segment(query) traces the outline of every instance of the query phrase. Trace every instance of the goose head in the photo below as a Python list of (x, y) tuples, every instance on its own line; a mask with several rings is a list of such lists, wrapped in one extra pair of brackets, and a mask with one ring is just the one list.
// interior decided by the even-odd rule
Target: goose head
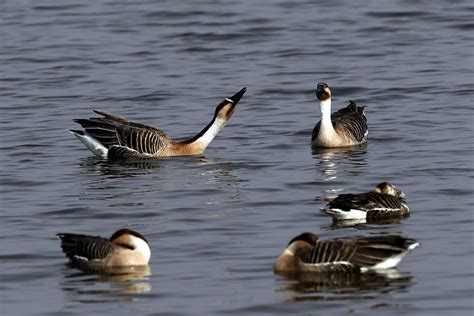
[(390, 195), (404, 199), (406, 198), (405, 195), (399, 188), (392, 184), (387, 182), (382, 182), (377, 185), (374, 191), (378, 193), (386, 194)]
[(331, 92), (328, 85), (324, 82), (321, 82), (317, 84), (316, 93), (317, 98), (319, 101), (323, 101), (327, 100), (331, 98)]
[(299, 267), (298, 260), (296, 256), (299, 252), (312, 247), (316, 245), (319, 241), (319, 237), (314, 234), (309, 232), (305, 232), (297, 236), (291, 240), (288, 244), (286, 248), (283, 252), (277, 259), (275, 263), (273, 268), (275, 273), (294, 273), (300, 271)]
[(301, 251), (314, 246), (319, 242), (319, 238), (318, 236), (314, 234), (309, 232), (305, 232), (295, 237), (289, 242), (285, 251), (292, 252), (290, 253), (296, 254)]
[(215, 116), (216, 118), (225, 122), (227, 122), (233, 114), (235, 110), (237, 104), (242, 97), (245, 93), (247, 89), (243, 88), (238, 92), (231, 97), (227, 98), (223, 101), (216, 107)]
[(124, 228), (115, 232), (110, 238), (111, 242), (121, 246), (128, 249), (141, 256), (146, 263), (148, 263), (150, 259), (151, 253), (150, 245), (143, 235), (130, 229)]

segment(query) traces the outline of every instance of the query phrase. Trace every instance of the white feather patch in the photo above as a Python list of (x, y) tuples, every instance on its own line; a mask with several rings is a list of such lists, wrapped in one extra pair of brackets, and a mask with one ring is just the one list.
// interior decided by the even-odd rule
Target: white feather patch
[(419, 246), (419, 243), (417, 242), (413, 244), (408, 247), (409, 250), (411, 250)]
[(334, 218), (339, 220), (354, 219), (366, 219), (367, 213), (367, 212), (355, 209), (351, 209), (348, 211), (343, 210), (336, 208), (329, 208), (327, 209), (322, 209), (322, 211), (328, 214)]
[(75, 255), (73, 256), (75, 260), (84, 262), (88, 262), (89, 260), (88, 258), (77, 255)]
[(392, 257), (375, 265), (375, 266), (368, 268), (365, 267), (360, 269), (362, 270), (360, 271), (365, 272), (371, 270), (379, 270), (386, 269), (395, 268), (402, 259), (408, 252), (408, 251), (413, 249), (420, 245), (416, 242), (409, 246), (407, 251), (404, 252), (397, 256)]
[(406, 254), (406, 252), (403, 253), (397, 256), (393, 257), (390, 258), (377, 264), (376, 265), (369, 268), (364, 267), (362, 268), (361, 269), (362, 272), (365, 272), (369, 270), (376, 270), (393, 268), (397, 266), (398, 264)]
[(136, 251), (142, 254), (148, 264), (151, 256), (151, 251), (149, 245), (143, 239), (132, 236), (133, 242), (133, 243), (135, 247), (134, 251)]
[(72, 131), (70, 131), (73, 135), (77, 137), (88, 149), (96, 155), (100, 157), (106, 158), (107, 156), (108, 149), (104, 146), (98, 141), (85, 133), (85, 135), (81, 135), (76, 133)]

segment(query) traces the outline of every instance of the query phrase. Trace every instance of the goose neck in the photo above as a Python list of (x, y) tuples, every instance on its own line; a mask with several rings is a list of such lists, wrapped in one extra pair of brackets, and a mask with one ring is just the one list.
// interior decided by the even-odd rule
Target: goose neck
[(326, 124), (331, 123), (331, 99), (327, 99), (327, 100), (320, 101), (321, 118), (322, 124)]

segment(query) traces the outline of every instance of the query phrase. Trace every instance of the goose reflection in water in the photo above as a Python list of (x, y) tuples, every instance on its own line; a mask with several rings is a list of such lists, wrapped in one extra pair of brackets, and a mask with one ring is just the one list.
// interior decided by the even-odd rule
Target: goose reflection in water
[[(81, 198), (86, 200), (97, 199), (114, 199), (115, 205), (119, 204), (128, 208), (136, 206), (141, 208), (144, 202), (154, 204), (156, 200), (148, 200), (148, 194), (166, 193), (166, 197), (172, 200), (173, 196), (181, 198), (183, 190), (187, 189), (194, 194), (205, 196), (210, 199), (206, 203), (211, 204), (236, 203), (242, 200), (240, 187), (242, 181), (235, 176), (234, 168), (248, 168), (243, 164), (235, 164), (223, 159), (201, 155), (201, 156), (152, 159), (136, 161), (129, 161), (113, 162), (90, 157), (82, 160), (80, 166), (80, 173), (88, 175), (99, 175), (99, 177), (81, 177), (79, 184), (83, 189)], [(207, 190), (218, 190), (219, 194), (209, 195)], [(135, 182), (124, 182), (119, 180), (131, 177)], [(139, 197), (131, 199), (131, 196)]]
[(158, 159), (153, 160), (135, 161), (108, 161), (103, 159), (99, 159), (95, 157), (88, 157), (80, 160), (79, 166), (81, 167), (83, 173), (92, 174), (98, 174), (110, 178), (129, 178), (144, 175), (150, 172), (149, 170), (164, 168)]
[[(65, 274), (63, 283), (61, 284), (64, 291), (73, 295), (75, 300), (84, 303), (117, 302), (126, 302), (135, 300), (135, 297), (125, 296), (121, 296), (125, 294), (136, 294), (147, 293), (151, 291), (151, 287), (149, 280), (151, 273), (150, 266), (131, 266), (129, 267), (121, 267), (94, 269), (80, 269), (80, 273), (76, 271), (71, 274), (69, 269)], [(76, 265), (67, 264), (71, 267), (79, 269)]]
[(395, 291), (404, 291), (413, 284), (412, 276), (407, 273), (401, 273), (396, 269), (390, 269), (382, 271), (367, 273), (320, 274), (314, 273), (286, 274), (279, 273), (281, 286), (276, 290), (280, 292), (288, 292), (289, 296), (286, 300), (291, 302), (315, 300), (316, 301), (331, 301), (361, 299), (371, 299), (379, 296), (381, 292), (384, 294)]
[(363, 229), (365, 228), (369, 228), (369, 226), (374, 224), (379, 225), (395, 225), (399, 224), (404, 218), (391, 218), (386, 219), (361, 219), (341, 220), (337, 220), (333, 219), (331, 224), (327, 228), (333, 229), (337, 229), (351, 227)]
[(166, 170), (172, 168), (180, 169), (191, 168), (200, 168), (197, 175), (202, 176), (209, 176), (216, 179), (217, 182), (227, 184), (235, 184), (239, 181), (232, 173), (234, 167), (232, 163), (227, 162), (223, 163), (217, 158), (206, 156), (193, 156), (191, 157), (181, 157), (140, 160), (123, 160), (109, 161), (92, 157), (88, 157), (81, 160), (80, 165), (84, 172), (91, 173), (99, 173), (104, 176), (112, 178), (124, 178), (140, 176), (159, 169)]
[(206, 156), (207, 157), (200, 157), (200, 159), (193, 161), (189, 164), (186, 165), (186, 167), (196, 167), (201, 168), (199, 175), (209, 177), (209, 182), (214, 182), (229, 185), (235, 185), (239, 182), (237, 178), (233, 173), (234, 168), (234, 164), (227, 161), (223, 162), (220, 162), (220, 159)]
[[(113, 163), (130, 168), (131, 167), (138, 170), (134, 173), (132, 170), (132, 175), (136, 175), (140, 172), (142, 173), (145, 171), (155, 169), (167, 169), (170, 164), (172, 164), (174, 168), (178, 168), (184, 170), (188, 169), (192, 171), (197, 170), (196, 172), (189, 175), (190, 176), (201, 176), (208, 177), (207, 183), (218, 183), (228, 185), (236, 185), (239, 181), (232, 173), (234, 168), (234, 164), (227, 162), (220, 162), (220, 159), (208, 156), (196, 156), (192, 157), (176, 157), (172, 159), (167, 158), (159, 159), (135, 161), (117, 161)], [(131, 170), (126, 170), (125, 174)]]
[(360, 175), (362, 171), (360, 169), (368, 164), (366, 159), (367, 149), (367, 144), (355, 147), (335, 148), (323, 148), (313, 149), (312, 152), (313, 156), (317, 162), (316, 167), (318, 171), (322, 174), (325, 180), (333, 180), (338, 178), (339, 176), (344, 177), (351, 177)]

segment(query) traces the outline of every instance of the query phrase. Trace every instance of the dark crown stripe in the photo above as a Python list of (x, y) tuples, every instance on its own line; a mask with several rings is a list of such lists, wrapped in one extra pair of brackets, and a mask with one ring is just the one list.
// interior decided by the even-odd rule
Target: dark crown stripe
[(145, 237), (139, 233), (135, 231), (126, 228), (122, 228), (114, 233), (110, 238), (110, 241), (112, 241), (122, 236), (123, 235), (130, 235), (134, 236), (143, 240), (148, 244), (149, 244)]

